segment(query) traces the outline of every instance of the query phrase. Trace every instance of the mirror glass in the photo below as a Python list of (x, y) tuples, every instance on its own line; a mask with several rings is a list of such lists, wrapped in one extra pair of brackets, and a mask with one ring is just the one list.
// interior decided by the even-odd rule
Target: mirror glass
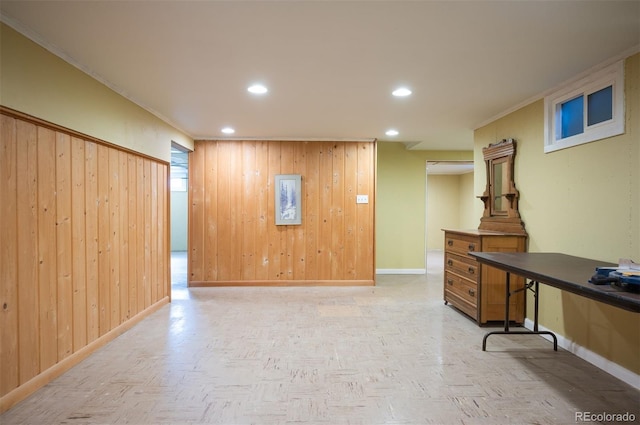
[(507, 178), (506, 161), (500, 160), (502, 161), (493, 161), (492, 167), (493, 179), (492, 178), (493, 183), (492, 188), (493, 192), (492, 197), (493, 202), (492, 205), (492, 210), (494, 214), (506, 214), (506, 210), (504, 207), (504, 185)]

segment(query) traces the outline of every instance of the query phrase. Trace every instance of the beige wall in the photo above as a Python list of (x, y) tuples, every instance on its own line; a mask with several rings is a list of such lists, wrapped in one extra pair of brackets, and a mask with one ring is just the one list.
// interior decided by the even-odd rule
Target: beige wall
[(480, 222), (480, 217), (476, 215), (474, 205), (483, 203), (474, 195), (473, 180), (473, 173), (450, 175), (427, 175), (427, 250), (444, 250), (444, 236), (441, 229), (477, 229)]
[[(440, 213), (440, 209), (435, 207), (427, 221), (435, 224), (428, 229), (425, 224), (427, 187), (426, 162), (430, 160), (470, 160), (473, 156), (472, 151), (408, 151), (402, 143), (378, 142), (376, 232), (376, 268), (391, 270), (425, 270), (425, 231), (433, 239), (434, 245), (429, 244), (427, 249), (441, 249), (443, 237), (440, 223), (445, 215)], [(444, 179), (435, 178), (435, 182), (444, 181), (448, 187), (454, 187), (455, 196), (447, 198), (442, 204), (459, 202), (460, 190), (455, 183), (451, 183)], [(432, 198), (441, 199), (447, 195), (434, 185)], [(458, 176), (443, 176), (458, 182)], [(454, 214), (458, 216), (457, 210)]]
[[(614, 262), (622, 258), (640, 259), (640, 147), (640, 53), (626, 60), (626, 132), (622, 135), (547, 154), (543, 152), (543, 135), (544, 123), (542, 99), (477, 130), (475, 134), (476, 193), (486, 184), (481, 148), (504, 138), (514, 138), (518, 141), (515, 168), (515, 183), (520, 192), (520, 212), (529, 235), (529, 252), (556, 252)], [(640, 373), (640, 315), (628, 312), (543, 285), (540, 298), (540, 323), (577, 344), (635, 373)], [(532, 298), (529, 294), (527, 312), (533, 312)], [(481, 214), (481, 207), (476, 207), (476, 215)]]
[(482, 193), (482, 192), (475, 193), (474, 184), (474, 173), (467, 173), (459, 176), (459, 182), (460, 186), (459, 195), (459, 228), (464, 229), (469, 229), (478, 228), (480, 221), (480, 215), (477, 215), (476, 208), (478, 206), (482, 206), (482, 202), (476, 197)]
[(458, 175), (428, 175), (427, 180), (427, 250), (444, 250), (444, 239), (442, 229), (470, 229), (477, 228), (479, 224), (479, 217), (475, 215), (474, 205), (481, 202), (474, 196), (473, 178), (474, 172)]
[(18, 33), (6, 25), (0, 23), (0, 101), (2, 105), (57, 124), (108, 142), (166, 161), (170, 161), (170, 146), (172, 141), (193, 150), (193, 139), (169, 125), (145, 110), (129, 101), (104, 85)]
[(441, 229), (446, 228), (460, 228), (460, 200), (461, 196), (460, 187), (460, 175), (427, 175), (427, 213), (426, 217), (427, 235), (427, 249), (443, 250), (444, 235)]

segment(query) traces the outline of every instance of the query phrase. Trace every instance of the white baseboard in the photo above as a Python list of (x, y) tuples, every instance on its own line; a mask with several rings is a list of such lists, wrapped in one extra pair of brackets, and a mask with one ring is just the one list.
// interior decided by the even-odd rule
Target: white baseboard
[[(606, 372), (632, 386), (637, 389), (640, 389), (640, 375), (637, 374), (579, 345), (559, 334), (555, 332), (558, 341), (558, 345), (564, 349), (579, 357)], [(533, 320), (525, 319), (524, 327), (533, 331)], [(538, 324), (539, 331), (551, 331), (551, 330)], [(552, 342), (552, 336), (543, 334), (542, 337)]]
[(415, 275), (426, 274), (426, 269), (376, 269), (376, 274), (386, 275), (393, 274), (406, 274)]

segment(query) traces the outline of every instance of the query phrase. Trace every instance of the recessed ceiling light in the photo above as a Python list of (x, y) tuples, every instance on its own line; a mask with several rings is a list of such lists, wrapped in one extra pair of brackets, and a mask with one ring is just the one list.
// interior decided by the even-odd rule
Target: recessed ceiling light
[(388, 136), (396, 136), (400, 133), (397, 130), (393, 129), (388, 129), (385, 134)]
[(223, 127), (221, 131), (226, 134), (232, 134), (236, 131), (233, 128), (229, 127)]
[(256, 94), (264, 94), (268, 92), (268, 89), (263, 85), (259, 84), (255, 84), (247, 88), (247, 90), (251, 93)]
[(412, 91), (409, 89), (405, 87), (401, 87), (399, 88), (398, 88), (392, 92), (392, 95), (398, 97), (403, 97), (408, 96), (412, 94)]

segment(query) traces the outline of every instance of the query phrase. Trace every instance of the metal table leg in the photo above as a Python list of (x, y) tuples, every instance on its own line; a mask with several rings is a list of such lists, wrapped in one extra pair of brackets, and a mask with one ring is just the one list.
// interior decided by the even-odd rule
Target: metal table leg
[[(510, 272), (506, 272), (506, 282), (505, 286), (506, 290), (505, 299), (506, 300), (505, 307), (505, 314), (504, 331), (493, 331), (485, 334), (482, 344), (482, 350), (486, 352), (486, 345), (487, 339), (490, 335), (503, 334), (501, 335), (510, 334), (526, 334), (549, 335), (552, 337), (553, 341), (554, 351), (557, 351), (557, 337), (553, 332), (547, 331), (539, 331), (538, 326), (538, 311), (539, 303), (538, 299), (539, 283), (538, 281), (533, 281), (531, 282), (523, 288), (518, 289), (512, 292), (510, 290)], [(526, 289), (531, 290), (534, 294), (534, 327), (533, 331), (525, 330), (527, 331), (511, 331), (509, 328), (509, 315), (510, 299), (511, 295)], [(530, 289), (533, 284), (536, 289)]]

